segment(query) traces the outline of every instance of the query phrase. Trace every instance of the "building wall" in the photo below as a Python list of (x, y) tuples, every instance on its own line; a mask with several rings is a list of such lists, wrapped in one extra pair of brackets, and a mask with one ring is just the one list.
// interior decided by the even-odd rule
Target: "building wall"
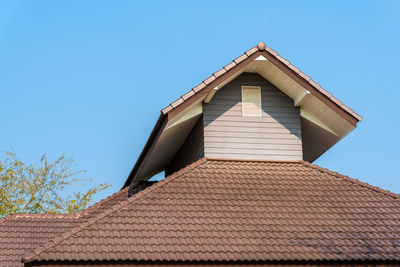
[(201, 158), (204, 157), (204, 142), (203, 123), (203, 119), (201, 115), (194, 127), (189, 135), (186, 139), (183, 144), (174, 158), (168, 166), (165, 171), (166, 176), (171, 174), (175, 172)]
[[(256, 73), (243, 73), (234, 80), (216, 92), (210, 103), (203, 105), (204, 129), (204, 151), (205, 157), (214, 158), (229, 158), (252, 159), (275, 160), (302, 160), (302, 148), (301, 133), (300, 110), (293, 105), (293, 100), (286, 95), (273, 85)], [(242, 116), (241, 96), (241, 86), (261, 86), (262, 112), (262, 117), (246, 117)]]

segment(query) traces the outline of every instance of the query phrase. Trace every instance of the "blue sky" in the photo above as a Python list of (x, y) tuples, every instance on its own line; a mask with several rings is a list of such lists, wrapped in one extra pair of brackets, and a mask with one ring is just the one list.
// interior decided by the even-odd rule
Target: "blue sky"
[(342, 101), (365, 118), (357, 128), (314, 163), (400, 194), (399, 118), (400, 36), (399, 1), (99, 1), (0, 1), (0, 88), (1, 94), (0, 151), (14, 149), (23, 160), (34, 163), (39, 161), (41, 154), (46, 153), (51, 160), (63, 152), (76, 160), (76, 169), (87, 169), (86, 177), (96, 184), (107, 181), (114, 186), (100, 194), (96, 201), (120, 189), (144, 145), (161, 109), (261, 40), (310, 76)]

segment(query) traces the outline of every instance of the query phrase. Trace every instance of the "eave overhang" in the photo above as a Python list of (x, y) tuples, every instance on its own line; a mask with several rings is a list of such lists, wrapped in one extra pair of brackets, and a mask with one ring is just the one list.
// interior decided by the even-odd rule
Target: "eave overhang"
[[(274, 51), (261, 42), (257, 46), (252, 48), (212, 75), (208, 78), (162, 110), (159, 118), (147, 142), (123, 187), (127, 186), (135, 181), (147, 179), (164, 169), (181, 145), (201, 112), (198, 112), (199, 106), (210, 101), (217, 90), (221, 89), (225, 85), (244, 72), (257, 72), (293, 99), (295, 105), (301, 108), (302, 123), (308, 127), (317, 127), (324, 140), (318, 140), (325, 143), (318, 147), (309, 148), (310, 152), (304, 159), (311, 162), (318, 157), (345, 136), (357, 126), (357, 122), (361, 121), (362, 117), (346, 106), (310, 78)], [(307, 140), (308, 146), (312, 146), (311, 141)], [(195, 114), (193, 117), (187, 113)], [(314, 139), (312, 135), (308, 139)], [(175, 143), (175, 147), (170, 146)]]

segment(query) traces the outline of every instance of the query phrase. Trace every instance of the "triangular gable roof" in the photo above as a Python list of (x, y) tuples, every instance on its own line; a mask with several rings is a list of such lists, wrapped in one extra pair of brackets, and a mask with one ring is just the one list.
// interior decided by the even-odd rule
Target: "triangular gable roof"
[(362, 117), (345, 105), (339, 100), (304, 73), (298, 68), (293, 65), (268, 46), (266, 46), (264, 42), (259, 42), (257, 46), (253, 47), (221, 69), (215, 72), (201, 83), (193, 88), (188, 92), (169, 105), (161, 111), (164, 114), (168, 114), (170, 119), (180, 111), (191, 104), (191, 102), (210, 92), (215, 86), (213, 87), (213, 83), (216, 85), (229, 77), (228, 73), (233, 74), (232, 72), (237, 71), (245, 66), (255, 59), (261, 56), (272, 62), (276, 66), (305, 87), (314, 95), (336, 110), (351, 123), (355, 123), (362, 120)]
[[(179, 119), (179, 115), (183, 113), (192, 106), (203, 99), (207, 100), (207, 97), (212, 97), (215, 90), (220, 88), (237, 75), (256, 61), (261, 62), (265, 60), (271, 63), (270, 66), (275, 69), (275, 74), (279, 72), (288, 79), (289, 84), (304, 92), (297, 94), (300, 99), (293, 99), (299, 106), (308, 95), (312, 95), (315, 99), (312, 105), (318, 107), (318, 116), (322, 113), (327, 112), (325, 119), (330, 122), (337, 121), (341, 118), (344, 125), (339, 125), (337, 136), (333, 142), (328, 144), (316, 154), (319, 155), (354, 129), (362, 117), (349, 108), (296, 67), (262, 42), (256, 45), (216, 72), (175, 101), (162, 110), (160, 116), (127, 180), (123, 187), (127, 186), (134, 180), (146, 179), (163, 170), (164, 165), (171, 160), (172, 155), (179, 147), (180, 142), (186, 135), (170, 129), (170, 133), (165, 133), (165, 129), (168, 129), (168, 125), (176, 123), (175, 121)], [(164, 139), (175, 139), (166, 141), (167, 144), (176, 144), (177, 147), (172, 147), (165, 144), (159, 144), (159, 140), (163, 133), (166, 137)], [(186, 133), (190, 131), (190, 122), (182, 128), (186, 128)], [(255, 67), (250, 67), (249, 71), (257, 71)], [(152, 154), (155, 147), (160, 150)], [(152, 155), (151, 163), (146, 163)], [(194, 111), (195, 115), (202, 111)], [(329, 113), (328, 110), (334, 111)]]
[(149, 188), (116, 205), (66, 233), (41, 246), (24, 258), (24, 262), (65, 260), (106, 261), (258, 261), (354, 261), (377, 260), (400, 261), (400, 196), (305, 162), (242, 161), (201, 159)]

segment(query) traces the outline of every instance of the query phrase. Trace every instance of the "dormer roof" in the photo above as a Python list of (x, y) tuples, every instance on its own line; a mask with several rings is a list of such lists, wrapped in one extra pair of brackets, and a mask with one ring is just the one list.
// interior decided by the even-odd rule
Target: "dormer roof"
[(217, 91), (244, 72), (258, 73), (292, 99), (294, 105), (300, 107), (302, 117), (307, 125), (306, 135), (322, 132), (327, 132), (326, 136), (318, 138), (318, 144), (308, 141), (316, 138), (313, 136), (308, 138), (303, 144), (306, 156), (305, 160), (312, 162), (356, 127), (358, 122), (362, 120), (361, 116), (348, 107), (304, 73), (262, 42), (260, 42), (206, 79), (163, 109), (155, 126), (148, 140), (124, 186), (128, 185), (133, 181), (146, 179), (163, 170), (176, 153), (202, 113), (202, 104), (209, 102)]
[(247, 70), (257, 70), (257, 67), (262, 69), (262, 66), (252, 66), (252, 68), (242, 69), (254, 61), (269, 61), (276, 67), (302, 86), (306, 89), (309, 89), (310, 93), (315, 96), (344, 117), (351, 123), (354, 124), (362, 120), (362, 117), (331, 94), (331, 93), (324, 89), (309, 76), (304, 73), (298, 68), (293, 65), (287, 60), (281, 56), (275, 51), (267, 46), (264, 42), (259, 42), (257, 46), (253, 47), (240, 56), (236, 58), (230, 63), (226, 65), (221, 69), (217, 71), (186, 93), (163, 109), (161, 111), (162, 114), (168, 115), (172, 118), (193, 101), (200, 98), (214, 89), (213, 85), (221, 87), (227, 83), (227, 79), (232, 80), (232, 75), (244, 72)]

